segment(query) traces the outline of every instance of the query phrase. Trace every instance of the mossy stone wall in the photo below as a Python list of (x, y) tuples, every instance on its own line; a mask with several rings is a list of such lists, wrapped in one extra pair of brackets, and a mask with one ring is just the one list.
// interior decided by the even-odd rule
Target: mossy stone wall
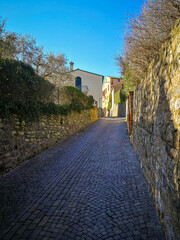
[(11, 170), (29, 158), (41, 152), (47, 148), (55, 144), (59, 141), (75, 133), (94, 121), (98, 120), (97, 112), (97, 108), (93, 108), (95, 109), (81, 111), (81, 113), (73, 112), (67, 116), (60, 116), (51, 115), (50, 117), (44, 116), (38, 122), (24, 121), (21, 122), (17, 116), (13, 115), (8, 119), (0, 119), (0, 173), (1, 175)]

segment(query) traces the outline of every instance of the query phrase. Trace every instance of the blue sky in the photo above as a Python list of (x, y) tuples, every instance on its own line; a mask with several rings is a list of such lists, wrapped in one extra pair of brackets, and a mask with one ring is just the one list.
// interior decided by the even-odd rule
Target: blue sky
[(3, 19), (7, 18), (7, 30), (24, 34), (30, 34), (37, 38), (37, 45), (44, 45), (45, 50), (64, 53), (68, 60), (74, 62), (74, 68), (78, 68), (106, 76), (106, 75), (115, 76), (120, 76), (120, 71), (114, 59), (116, 55), (121, 53), (123, 44), (123, 37), (126, 25), (126, 22), (129, 14), (134, 14), (139, 13), (143, 2), (143, 0), (130, 0), (126, 1), (122, 0), (50, 0), (0, 0), (0, 15)]

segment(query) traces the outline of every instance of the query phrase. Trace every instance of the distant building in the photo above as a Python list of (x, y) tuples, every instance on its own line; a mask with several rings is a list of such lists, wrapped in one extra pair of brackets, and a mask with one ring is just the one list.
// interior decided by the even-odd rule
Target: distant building
[(114, 91), (111, 91), (118, 86), (122, 87), (123, 82), (121, 77), (107, 76), (106, 77), (103, 84), (102, 90), (103, 94), (102, 101), (102, 111), (104, 116), (109, 116), (107, 115), (111, 116), (110, 115), (112, 116), (111, 111), (112, 113), (112, 109), (110, 110), (108, 112), (108, 108), (109, 96), (111, 92), (113, 98), (112, 99), (112, 108), (114, 107)]
[[(126, 117), (126, 103), (125, 94), (123, 90), (123, 85), (117, 85), (112, 88), (112, 106), (110, 110), (110, 116), (115, 117)], [(125, 96), (122, 96), (123, 95)]]
[(108, 80), (109, 78), (111, 83), (111, 88), (112, 88), (116, 86), (121, 86), (123, 82), (121, 77), (111, 77), (113, 76), (109, 77), (107, 75)]
[(94, 73), (83, 70), (78, 68), (74, 70), (73, 69), (73, 62), (71, 62), (70, 65), (70, 70), (73, 77), (74, 85), (74, 86), (78, 88), (83, 92), (88, 95), (92, 95), (97, 103), (98, 108), (102, 108), (102, 84), (105, 76)]

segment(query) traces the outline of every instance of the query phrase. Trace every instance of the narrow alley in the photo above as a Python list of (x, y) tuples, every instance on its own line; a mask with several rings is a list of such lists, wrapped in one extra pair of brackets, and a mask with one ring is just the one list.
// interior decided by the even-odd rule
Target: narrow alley
[(4, 176), (0, 178), (0, 223), (1, 240), (34, 240), (32, 239), (41, 240), (55, 239), (66, 240), (95, 239), (138, 240), (142, 239), (155, 240), (161, 240), (165, 239), (158, 221), (153, 204), (149, 196), (147, 186), (142, 174), (139, 164), (128, 136), (125, 119), (116, 118), (109, 118), (105, 119), (101, 119), (87, 127), (83, 130), (66, 139), (26, 162)]

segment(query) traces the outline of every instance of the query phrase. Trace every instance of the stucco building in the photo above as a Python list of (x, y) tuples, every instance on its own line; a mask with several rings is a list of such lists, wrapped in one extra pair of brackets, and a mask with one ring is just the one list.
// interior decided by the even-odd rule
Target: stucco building
[(105, 76), (94, 73), (83, 70), (78, 68), (74, 70), (73, 69), (73, 62), (71, 62), (70, 65), (70, 70), (73, 77), (74, 85), (76, 87), (80, 89), (80, 90), (88, 95), (92, 95), (97, 103), (98, 108), (102, 108), (102, 86), (104, 78), (104, 77)]

